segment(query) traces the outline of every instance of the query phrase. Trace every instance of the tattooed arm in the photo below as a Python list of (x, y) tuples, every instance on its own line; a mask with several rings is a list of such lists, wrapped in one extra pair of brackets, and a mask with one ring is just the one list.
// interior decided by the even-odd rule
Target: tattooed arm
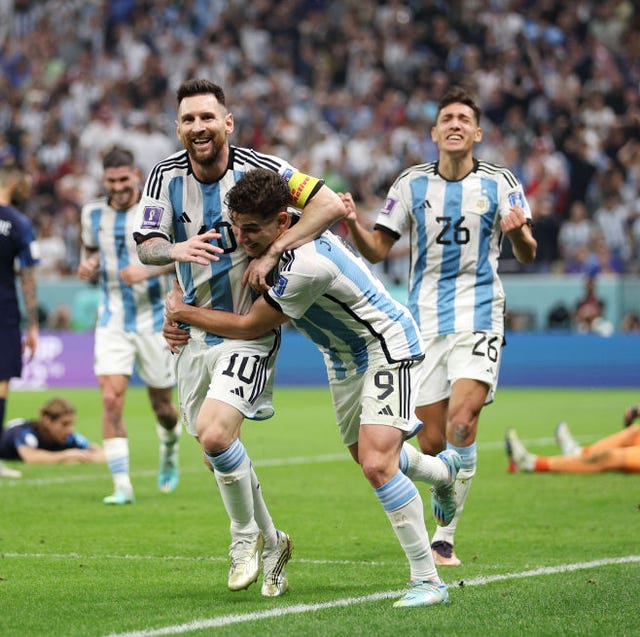
[(212, 229), (202, 234), (195, 235), (184, 241), (173, 244), (162, 237), (150, 237), (137, 245), (137, 252), (141, 262), (150, 265), (165, 265), (174, 261), (195, 263), (206, 266), (211, 261), (219, 260), (218, 254), (222, 253), (223, 249), (216, 245), (212, 245), (209, 241), (222, 237), (216, 230)]

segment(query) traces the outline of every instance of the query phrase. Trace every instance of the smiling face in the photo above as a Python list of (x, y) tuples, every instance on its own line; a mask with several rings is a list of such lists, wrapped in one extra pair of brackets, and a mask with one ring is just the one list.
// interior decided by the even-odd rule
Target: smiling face
[(444, 107), (439, 111), (436, 122), (431, 131), (432, 140), (438, 147), (440, 153), (445, 153), (455, 156), (471, 155), (474, 144), (480, 142), (482, 138), (482, 130), (478, 124), (474, 111), (470, 106), (456, 102)]
[(177, 134), (189, 154), (197, 177), (201, 178), (209, 172), (213, 166), (223, 170), (226, 166), (226, 158), (227, 136), (233, 132), (234, 124), (233, 117), (213, 94), (208, 93), (186, 97), (181, 101), (178, 109)]
[(104, 168), (103, 183), (107, 191), (110, 205), (116, 210), (125, 210), (131, 207), (138, 201), (140, 194), (140, 185), (141, 177), (139, 171), (132, 166), (121, 166)]
[(276, 238), (289, 226), (290, 218), (288, 212), (284, 211), (280, 211), (275, 215), (266, 219), (260, 216), (247, 213), (232, 212), (233, 230), (239, 244), (243, 246), (248, 255), (253, 258), (261, 256)]

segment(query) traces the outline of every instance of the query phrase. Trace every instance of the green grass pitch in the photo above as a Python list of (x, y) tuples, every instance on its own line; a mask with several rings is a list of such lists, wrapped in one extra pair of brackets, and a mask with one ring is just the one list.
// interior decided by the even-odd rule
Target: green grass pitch
[[(138, 502), (130, 507), (105, 507), (100, 500), (112, 490), (106, 465), (22, 465), (22, 480), (0, 480), (0, 636), (5, 637), (72, 637), (180, 635), (375, 636), (471, 636), (558, 635), (621, 636), (640, 635), (637, 611), (640, 594), (640, 476), (614, 473), (588, 476), (509, 474), (502, 441), (505, 428), (515, 426), (531, 450), (554, 454), (553, 429), (563, 419), (583, 444), (620, 428), (624, 407), (640, 401), (633, 390), (499, 389), (495, 403), (483, 411), (478, 439), (478, 470), (456, 538), (456, 548), (464, 566), (439, 570), (450, 589), (451, 604), (434, 608), (394, 609), (390, 606), (403, 589), (409, 570), (388, 522), (369, 486), (339, 440), (327, 388), (308, 389), (276, 388), (276, 417), (263, 423), (245, 422), (242, 438), (256, 466), (275, 524), (292, 535), (296, 548), (288, 568), (291, 589), (283, 599), (262, 599), (258, 584), (236, 594), (226, 590), (228, 523), (213, 479), (204, 466), (196, 442), (184, 434), (181, 445), (181, 482), (175, 494), (160, 494), (155, 486), (158, 452), (155, 428), (144, 390), (136, 386), (128, 396), (125, 411), (130, 437), (132, 478)], [(7, 417), (36, 416), (40, 404), (58, 392), (72, 399), (78, 408), (78, 431), (100, 442), (100, 399), (97, 389), (10, 393)], [(431, 533), (434, 525), (430, 516), (428, 485), (420, 485)]]

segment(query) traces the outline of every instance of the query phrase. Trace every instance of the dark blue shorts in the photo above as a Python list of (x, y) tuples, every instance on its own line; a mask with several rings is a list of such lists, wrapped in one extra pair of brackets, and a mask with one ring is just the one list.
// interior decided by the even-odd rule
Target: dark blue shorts
[(7, 380), (20, 377), (22, 372), (22, 355), (21, 351), (22, 345), (22, 339), (20, 325), (0, 325), (0, 380)]

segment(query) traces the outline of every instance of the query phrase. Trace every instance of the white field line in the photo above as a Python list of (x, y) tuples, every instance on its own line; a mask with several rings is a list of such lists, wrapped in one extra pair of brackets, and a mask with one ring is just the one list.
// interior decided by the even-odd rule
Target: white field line
[[(165, 635), (174, 635), (199, 630), (209, 629), (252, 621), (273, 618), (278, 618), (290, 615), (307, 613), (331, 608), (351, 606), (358, 604), (366, 603), (403, 595), (405, 590), (382, 592), (366, 596), (337, 599), (333, 601), (313, 604), (299, 604), (250, 613), (226, 615), (218, 617), (193, 621), (155, 629), (147, 629), (122, 633), (111, 633), (106, 637), (153, 637)], [(624, 557), (604, 559), (535, 569), (524, 571), (472, 578), (464, 582), (465, 587), (489, 584), (493, 582), (569, 572), (594, 568), (607, 565), (640, 562), (640, 555), (632, 555)]]
[[(60, 554), (56, 553), (34, 553), (0, 552), (0, 558), (44, 559), (52, 559), (69, 560), (73, 559), (82, 560), (102, 560), (161, 561), (228, 562), (228, 555), (220, 556), (173, 556), (139, 555), (123, 554), (125, 555), (99, 554), (84, 555), (77, 553)], [(296, 558), (296, 563), (322, 565), (349, 565), (378, 566), (382, 567), (397, 566), (405, 562), (401, 560), (388, 562), (364, 560), (335, 560)]]
[[(63, 476), (42, 478), (0, 479), (0, 487), (41, 486), (52, 484), (67, 484), (75, 482), (103, 481), (108, 477), (108, 473), (101, 475), (93, 474), (87, 475), (67, 473)], [(297, 465), (320, 464), (341, 461), (353, 461), (346, 449), (344, 453), (328, 454), (306, 457), (301, 456), (297, 457), (264, 459), (254, 461), (255, 467), (273, 467)], [(555, 444), (555, 439), (548, 437), (535, 439), (522, 439), (524, 445), (533, 448)], [(478, 450), (489, 450), (504, 449), (504, 441), (478, 442)], [(153, 470), (134, 470), (130, 472), (132, 478), (149, 477), (155, 476), (157, 472)], [(193, 474), (202, 472), (201, 467), (181, 467), (181, 474)], [(593, 437), (577, 436), (574, 438), (579, 442), (588, 442)]]
[[(110, 633), (108, 637), (153, 637), (165, 635), (176, 635), (187, 632), (214, 628), (264, 619), (283, 617), (287, 615), (300, 614), (326, 609), (356, 605), (400, 596), (404, 594), (404, 589), (377, 593), (368, 596), (344, 598), (316, 604), (299, 604), (250, 613), (227, 615), (154, 629), (146, 629), (122, 633)], [(542, 567), (518, 572), (481, 576), (464, 580), (463, 587), (487, 585), (495, 582), (558, 574), (618, 564), (640, 563), (640, 555), (630, 555), (621, 557), (566, 564), (549, 567)], [(80, 555), (75, 553), (65, 554), (49, 554), (39, 553), (27, 554), (6, 552), (2, 554), (2, 558), (90, 559), (156, 560), (215, 561), (226, 561), (228, 557), (147, 556), (141, 555)], [(393, 563), (361, 561), (296, 559), (296, 563), (327, 564), (346, 564), (376, 566), (387, 566)], [(458, 587), (458, 581), (447, 583), (451, 589)]]

